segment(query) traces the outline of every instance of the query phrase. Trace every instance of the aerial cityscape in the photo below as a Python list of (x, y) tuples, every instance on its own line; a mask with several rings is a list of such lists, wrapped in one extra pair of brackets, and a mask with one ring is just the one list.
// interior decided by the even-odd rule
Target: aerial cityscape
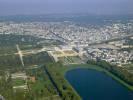
[[(78, 0), (76, 4), (74, 0), (71, 2), (70, 0), (66, 1), (61, 1), (56, 0), (56, 2), (49, 1), (40, 1), (33, 0), (32, 5), (23, 9), (21, 7), (17, 6), (16, 10), (9, 11), (9, 9), (14, 8), (16, 4), (21, 5), (28, 4), (31, 2), (13, 0), (12, 3), (7, 0), (3, 1), (4, 0), (0, 1), (0, 7), (3, 2), (3, 10), (4, 11), (0, 10), (0, 75), (0, 100), (133, 100), (133, 15), (131, 12), (132, 10), (127, 7), (124, 11), (120, 5), (120, 9), (124, 12), (119, 14), (120, 10), (116, 6), (109, 8), (106, 6), (104, 7), (109, 10), (103, 9), (100, 5), (99, 10), (94, 11), (97, 7), (90, 7), (91, 11), (95, 12), (96, 14), (80, 12), (84, 9), (85, 10), (86, 3), (97, 4), (98, 6), (97, 0), (92, 1), (92, 0), (89, 1), (83, 0), (84, 1)], [(70, 3), (75, 3), (75, 8), (70, 5), (71, 12), (67, 13), (66, 9), (68, 9), (66, 6)], [(132, 2), (127, 0), (122, 0), (122, 2), (115, 2), (125, 6), (130, 3)], [(41, 14), (37, 11), (42, 11), (42, 7), (44, 11), (49, 8), (48, 13), (44, 14)], [(41, 3), (53, 5), (53, 8), (48, 6), (43, 8), (41, 4)], [(104, 0), (100, 0), (102, 5), (108, 4)], [(33, 7), (33, 5), (41, 6), (35, 10)], [(6, 2), (10, 7), (5, 9)], [(55, 11), (54, 5), (56, 4), (56, 9), (63, 9)], [(115, 1), (111, 2), (110, 0), (110, 5), (113, 5)], [(81, 2), (81, 8), (77, 7)], [(28, 13), (28, 9), (34, 9), (32, 12), (30, 10)], [(20, 12), (24, 12), (21, 16)], [(100, 10), (101, 14), (98, 14)], [(88, 5), (87, 9), (89, 9)]]

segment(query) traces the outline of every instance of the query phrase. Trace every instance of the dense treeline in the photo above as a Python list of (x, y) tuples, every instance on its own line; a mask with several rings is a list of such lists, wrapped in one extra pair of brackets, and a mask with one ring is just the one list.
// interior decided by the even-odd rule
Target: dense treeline
[(4, 55), (5, 54), (13, 54), (17, 52), (16, 46), (14, 45), (10, 46), (0, 46), (0, 56)]
[(0, 46), (5, 46), (6, 45), (7, 46), (19, 44), (21, 45), (24, 44), (22, 45), (27, 44), (35, 44), (40, 41), (42, 40), (42, 39), (27, 35), (21, 35), (7, 34), (0, 34)]
[(107, 70), (117, 76), (121, 79), (125, 81), (127, 83), (131, 85), (133, 85), (133, 76), (131, 72), (130, 74), (126, 68), (125, 68), (112, 65), (105, 61), (96, 61), (90, 60), (86, 63), (91, 64), (98, 65), (99, 66), (106, 69)]
[(76, 93), (70, 85), (65, 79), (63, 75), (62, 77), (62, 75), (59, 71), (59, 67), (60, 68), (64, 66), (60, 63), (50, 63), (52, 64), (47, 64), (47, 66), (46, 67), (51, 76), (53, 80), (57, 86), (57, 87), (61, 93), (61, 96), (63, 100), (81, 100), (80, 96)]
[(57, 40), (47, 39), (37, 37), (30, 35), (22, 35), (18, 33), (18, 35), (14, 34), (0, 34), (0, 46), (13, 46), (17, 44), (22, 45), (35, 45), (36, 46), (45, 45), (49, 46), (50, 45), (59, 45), (63, 43)]
[(26, 66), (35, 65), (43, 65), (41, 64), (52, 62), (52, 59), (48, 56), (47, 52), (40, 52), (40, 53), (29, 55), (23, 56), (24, 62), (24, 63)]
[(1, 70), (12, 69), (20, 69), (22, 64), (21, 63), (20, 59), (18, 55), (6, 55), (8, 56), (4, 56), (0, 57), (0, 68)]

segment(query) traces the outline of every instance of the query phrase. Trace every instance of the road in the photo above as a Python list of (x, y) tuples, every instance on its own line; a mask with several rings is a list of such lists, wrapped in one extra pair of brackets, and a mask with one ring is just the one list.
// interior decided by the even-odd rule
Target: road
[(19, 47), (19, 45), (16, 45), (17, 50), (19, 55), (22, 66), (24, 67), (23, 55)]

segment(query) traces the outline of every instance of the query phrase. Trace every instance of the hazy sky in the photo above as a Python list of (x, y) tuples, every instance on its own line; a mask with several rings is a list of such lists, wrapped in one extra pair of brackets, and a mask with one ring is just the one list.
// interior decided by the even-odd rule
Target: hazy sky
[(84, 13), (101, 14), (133, 14), (133, 0), (0, 0), (0, 15), (9, 15), (26, 14), (39, 14), (56, 13)]

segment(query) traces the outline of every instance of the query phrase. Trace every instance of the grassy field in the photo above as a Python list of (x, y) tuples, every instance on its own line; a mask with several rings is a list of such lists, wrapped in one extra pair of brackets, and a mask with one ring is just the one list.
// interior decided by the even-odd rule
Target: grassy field
[(14, 79), (12, 80), (13, 86), (20, 86), (25, 85), (26, 81), (22, 79)]
[(41, 68), (37, 68), (39, 69), (35, 69), (27, 70), (27, 74), (31, 77), (35, 77), (35, 80), (34, 81), (30, 80), (28, 80), (28, 84), (30, 88), (31, 93), (34, 98), (34, 100), (44, 100), (41, 98), (50, 97), (56, 95), (57, 95), (57, 93), (54, 87), (48, 77), (44, 70)]

